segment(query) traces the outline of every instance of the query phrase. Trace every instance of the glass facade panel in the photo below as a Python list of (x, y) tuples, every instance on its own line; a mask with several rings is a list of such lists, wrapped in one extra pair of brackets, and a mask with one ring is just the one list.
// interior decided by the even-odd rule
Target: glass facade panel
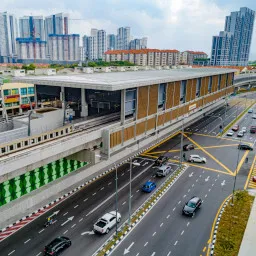
[(220, 90), (221, 80), (222, 76), (220, 74), (218, 77), (218, 90)]
[(15, 89), (12, 89), (12, 93), (10, 94), (15, 95), (19, 94), (19, 90), (17, 88), (13, 88)]
[(164, 84), (160, 84), (158, 88), (158, 107), (163, 107), (165, 103), (166, 97), (166, 83), (162, 83)]
[(11, 94), (11, 90), (5, 89), (4, 92), (4, 96), (12, 95)]
[(21, 88), (20, 91), (21, 95), (27, 95), (27, 88)]
[(196, 97), (200, 97), (201, 83), (201, 78), (199, 78), (197, 79), (196, 90)]
[(136, 106), (136, 100), (137, 90), (135, 89), (131, 89), (133, 90), (126, 90), (125, 103), (125, 113), (126, 117), (127, 115), (131, 115), (135, 112)]
[(34, 87), (28, 87), (28, 94), (34, 94)]
[(187, 80), (183, 80), (182, 82), (181, 80), (180, 96), (180, 103), (185, 103), (186, 101), (186, 90)]
[(208, 89), (208, 93), (211, 93), (212, 89), (212, 76), (209, 77)]

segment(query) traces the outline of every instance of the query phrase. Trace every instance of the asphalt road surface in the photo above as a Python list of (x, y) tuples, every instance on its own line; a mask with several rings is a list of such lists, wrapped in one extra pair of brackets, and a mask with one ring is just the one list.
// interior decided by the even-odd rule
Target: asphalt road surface
[[(234, 177), (223, 166), (216, 164), (216, 161), (210, 160), (205, 166), (207, 169), (191, 165), (185, 173), (163, 198), (124, 241), (113, 254), (122, 255), (125, 249), (133, 242), (130, 255), (166, 255), (170, 252), (174, 255), (196, 255), (205, 244), (208, 238), (213, 219), (220, 204), (225, 197), (231, 193)], [(0, 255), (17, 255), (36, 256), (43, 255), (43, 247), (56, 237), (62, 235), (69, 237), (73, 245), (61, 255), (92, 255), (106, 240), (114, 231), (113, 229), (108, 235), (97, 235), (92, 232), (93, 224), (105, 213), (115, 209), (115, 173), (112, 172), (76, 193), (54, 208), (0, 243)], [(193, 132), (187, 136), (197, 141), (205, 148), (211, 139), (206, 136), (197, 137), (196, 133), (209, 134), (218, 133), (221, 119), (213, 116), (226, 117), (225, 122), (229, 122), (244, 109), (244, 104), (238, 101), (233, 105), (219, 108), (209, 116), (204, 117), (199, 121), (189, 127), (185, 132)], [(133, 166), (132, 199), (132, 210), (135, 211), (150, 195), (141, 192), (141, 186), (148, 180), (156, 181), (158, 187), (165, 179), (154, 178), (154, 171), (151, 167), (154, 161), (154, 157), (140, 157), (132, 160), (139, 162), (140, 166)], [(118, 168), (118, 208), (122, 216), (122, 223), (128, 218), (129, 164), (125, 164)], [(180, 215), (183, 204), (193, 195), (199, 195), (204, 201), (203, 206), (194, 219), (186, 218)], [(156, 149), (166, 151), (179, 148), (180, 137), (177, 136)], [(250, 162), (246, 165), (242, 165), (238, 173), (237, 188), (244, 186)], [(55, 223), (47, 228), (42, 227), (47, 217), (55, 211), (59, 211)], [(233, 160), (231, 165), (227, 167), (232, 171), (236, 166)], [(218, 154), (223, 156), (223, 152), (216, 154), (210, 153), (218, 158)], [(178, 162), (173, 161), (173, 170)], [(244, 155), (240, 154), (239, 162)], [(222, 172), (211, 171), (217, 169)], [(187, 176), (193, 172), (192, 176)], [(178, 158), (172, 160), (178, 161)]]

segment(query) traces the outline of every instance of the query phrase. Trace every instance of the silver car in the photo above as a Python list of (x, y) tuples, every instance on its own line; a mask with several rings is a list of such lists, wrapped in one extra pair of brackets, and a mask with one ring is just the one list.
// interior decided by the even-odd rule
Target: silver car
[(170, 173), (171, 169), (171, 167), (167, 165), (163, 165), (163, 166), (157, 168), (156, 176), (161, 177), (165, 177)]

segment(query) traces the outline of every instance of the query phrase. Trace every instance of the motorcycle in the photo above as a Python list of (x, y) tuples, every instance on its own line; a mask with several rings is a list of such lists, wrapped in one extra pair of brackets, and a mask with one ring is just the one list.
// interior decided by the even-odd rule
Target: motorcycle
[(44, 226), (45, 228), (53, 224), (54, 224), (53, 221), (54, 220), (48, 221), (48, 219), (46, 223), (44, 223)]

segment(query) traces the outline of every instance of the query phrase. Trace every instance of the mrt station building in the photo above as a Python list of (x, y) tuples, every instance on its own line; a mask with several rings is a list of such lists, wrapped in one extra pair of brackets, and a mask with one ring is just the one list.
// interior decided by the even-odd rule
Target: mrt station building
[(190, 122), (201, 116), (205, 113), (225, 103), (225, 98), (234, 92), (233, 82), (235, 70), (219, 68), (190, 68), (186, 69), (164, 70), (135, 71), (68, 75), (44, 76), (24, 77), (18, 78), (18, 82), (25, 82), (35, 84), (35, 97), (39, 98), (50, 97), (58, 98), (63, 101), (69, 101), (75, 103), (77, 108), (76, 113), (82, 117), (88, 116), (91, 118), (95, 115), (120, 115), (120, 120), (105, 126), (107, 127), (102, 131), (103, 153), (110, 155), (119, 150), (147, 136), (155, 133), (161, 130), (172, 131), (180, 129), (181, 121), (184, 117)]

